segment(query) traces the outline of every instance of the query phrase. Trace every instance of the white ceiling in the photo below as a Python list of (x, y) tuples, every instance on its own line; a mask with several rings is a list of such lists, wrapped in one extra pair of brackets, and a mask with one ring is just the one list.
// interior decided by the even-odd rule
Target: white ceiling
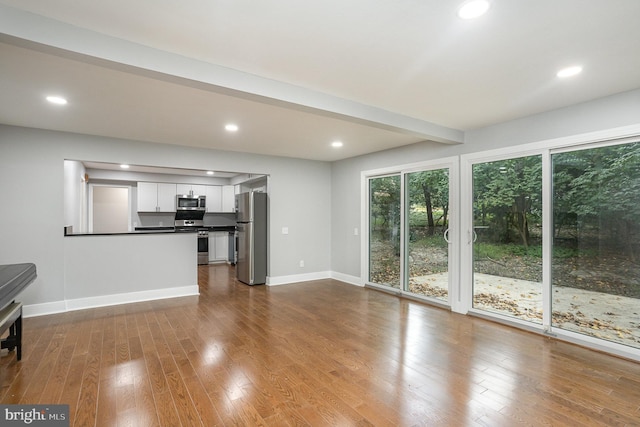
[[(462, 21), (455, 14), (462, 1), (438, 0), (326, 0), (318, 3), (295, 0), (199, 0), (113, 0), (105, 2), (81, 0), (0, 0), (0, 123), (166, 143), (330, 161), (404, 145), (428, 139), (446, 143), (463, 143), (464, 131), (562, 107), (640, 87), (640, 0), (493, 0), (488, 14), (474, 21)], [(583, 74), (563, 81), (554, 75), (562, 66), (582, 64)], [(42, 97), (55, 92), (67, 96), (70, 104), (61, 108), (46, 104)], [(229, 135), (222, 127), (231, 120), (240, 126), (240, 131)], [(345, 145), (337, 150), (328, 145), (337, 138)]]

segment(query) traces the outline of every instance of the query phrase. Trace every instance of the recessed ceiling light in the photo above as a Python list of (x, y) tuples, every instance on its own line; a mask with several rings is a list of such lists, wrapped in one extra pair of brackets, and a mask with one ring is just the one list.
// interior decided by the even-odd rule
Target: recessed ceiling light
[(485, 0), (472, 0), (463, 4), (458, 10), (458, 16), (462, 19), (472, 19), (477, 18), (483, 15), (487, 12), (490, 7), (489, 1)]
[(331, 144), (332, 147), (338, 148), (343, 146), (343, 142), (339, 141), (333, 141)]
[(557, 77), (564, 78), (574, 76), (582, 72), (582, 67), (580, 66), (570, 66), (572, 67), (568, 67), (564, 68), (557, 72)]
[(128, 169), (131, 167), (127, 164), (122, 164), (121, 163), (120, 168), (124, 169)]
[(207, 171), (206, 174), (209, 175), (214, 175), (214, 171)]
[(46, 99), (48, 102), (59, 105), (65, 105), (67, 104), (67, 100), (65, 98), (58, 96), (47, 96)]
[(225, 126), (225, 130), (227, 130), (229, 132), (234, 132), (238, 131), (239, 127), (235, 124), (228, 124), (226, 125)]

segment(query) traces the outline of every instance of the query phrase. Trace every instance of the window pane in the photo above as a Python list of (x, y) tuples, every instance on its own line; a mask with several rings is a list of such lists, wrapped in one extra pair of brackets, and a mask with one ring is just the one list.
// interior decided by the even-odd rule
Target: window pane
[(552, 324), (556, 327), (640, 348), (640, 192), (640, 143), (613, 146), (556, 154), (552, 156), (553, 174), (553, 208), (554, 230), (552, 265)]
[(473, 308), (502, 314), (537, 323), (542, 323), (542, 257), (541, 240), (542, 228), (541, 177), (542, 161), (541, 156), (530, 156), (478, 164), (473, 166), (474, 226), (474, 242), (473, 247), (474, 261)]
[(413, 293), (441, 300), (448, 301), (448, 245), (443, 235), (448, 228), (449, 214), (449, 178), (447, 168), (438, 170), (423, 171), (407, 174), (407, 218), (406, 223), (408, 227), (407, 241), (408, 265), (408, 290)]
[(396, 288), (400, 288), (400, 209), (401, 189), (400, 175), (374, 178), (369, 180), (369, 209), (370, 215), (369, 222), (370, 226), (369, 235), (369, 279), (371, 283), (383, 284)]

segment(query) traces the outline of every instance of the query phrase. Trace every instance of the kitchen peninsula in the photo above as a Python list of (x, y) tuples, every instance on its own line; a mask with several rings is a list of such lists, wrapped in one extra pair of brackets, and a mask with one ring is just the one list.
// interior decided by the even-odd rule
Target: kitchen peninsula
[(88, 234), (71, 234), (64, 237), (65, 310), (72, 310), (141, 301), (199, 294), (197, 282), (197, 250), (195, 233), (176, 233), (168, 231), (142, 232), (135, 232), (92, 235)]

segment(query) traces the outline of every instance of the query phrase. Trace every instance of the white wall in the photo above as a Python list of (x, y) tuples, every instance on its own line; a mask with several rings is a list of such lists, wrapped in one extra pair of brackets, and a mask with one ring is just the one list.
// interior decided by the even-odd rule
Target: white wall
[(38, 278), (21, 294), (20, 299), (25, 304), (43, 303), (62, 300), (64, 291), (63, 277), (64, 273), (63, 244), (64, 209), (63, 194), (63, 157), (59, 157), (60, 148), (41, 133), (38, 143), (33, 142), (34, 133), (15, 128), (0, 126), (0, 194), (4, 199), (0, 206), (0, 264), (36, 262)]
[(465, 132), (465, 144), (447, 145), (428, 142), (420, 143), (336, 162), (332, 163), (332, 254), (331, 265), (334, 273), (360, 278), (361, 259), (360, 236), (353, 236), (353, 227), (359, 227), (361, 218), (361, 203), (360, 188), (361, 172), (371, 170), (494, 149), (625, 126), (640, 124), (640, 89), (565, 108), (543, 113), (480, 129)]
[(84, 199), (83, 195), (84, 187), (83, 182), (86, 171), (83, 164), (79, 161), (65, 160), (64, 165), (64, 224), (72, 226), (75, 232), (79, 232), (83, 231), (82, 227), (81, 212), (83, 212), (83, 205)]
[[(12, 204), (2, 203), (0, 210), (0, 264), (34, 262), (38, 269), (38, 278), (20, 297), (24, 304), (36, 304), (64, 300), (63, 240), (64, 212), (64, 159), (73, 159), (209, 170), (230, 170), (270, 175), (270, 244), (269, 277), (285, 277), (310, 273), (323, 274), (330, 271), (331, 205), (331, 167), (329, 163), (157, 144), (0, 125), (0, 193), (6, 201), (11, 196)], [(289, 226), (289, 235), (281, 235), (282, 226)], [(299, 268), (299, 259), (305, 259), (305, 268)]]

